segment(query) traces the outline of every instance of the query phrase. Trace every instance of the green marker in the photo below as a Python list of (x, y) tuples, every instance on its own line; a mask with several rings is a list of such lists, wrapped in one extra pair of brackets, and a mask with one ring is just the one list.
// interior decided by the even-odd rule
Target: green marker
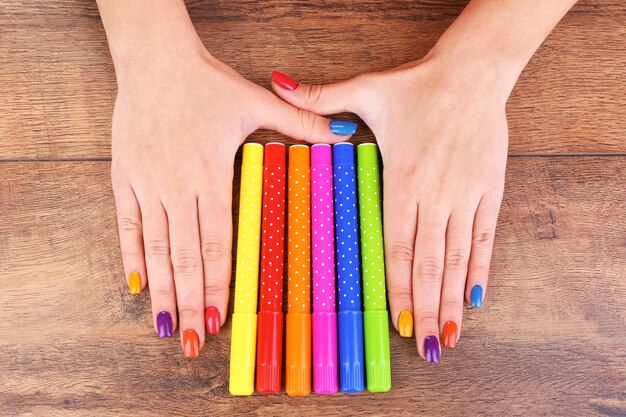
[(367, 389), (371, 392), (385, 392), (390, 390), (391, 386), (390, 353), (389, 340), (388, 315), (386, 300), (385, 273), (380, 182), (380, 169), (378, 159), (378, 147), (374, 144), (368, 143), (357, 146), (357, 154), (361, 252), (362, 263), (363, 289), (365, 354)]

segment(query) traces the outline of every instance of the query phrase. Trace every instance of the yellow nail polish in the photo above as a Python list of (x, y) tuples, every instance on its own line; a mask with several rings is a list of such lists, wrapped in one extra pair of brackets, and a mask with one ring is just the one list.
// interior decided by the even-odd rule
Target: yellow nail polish
[(398, 320), (398, 324), (399, 334), (403, 337), (412, 337), (413, 331), (413, 316), (411, 310), (403, 310), (400, 314)]
[(131, 272), (128, 280), (129, 292), (132, 294), (139, 294), (141, 290), (141, 280), (140, 276), (138, 272)]

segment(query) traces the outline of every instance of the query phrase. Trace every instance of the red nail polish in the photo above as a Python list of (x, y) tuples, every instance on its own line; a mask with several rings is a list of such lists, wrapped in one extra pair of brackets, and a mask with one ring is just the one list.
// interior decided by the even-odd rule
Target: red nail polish
[(220, 315), (219, 310), (215, 307), (211, 306), (206, 308), (205, 315), (205, 322), (207, 333), (211, 334), (215, 334), (219, 333), (220, 327)]
[(290, 90), (295, 90), (299, 84), (294, 80), (288, 76), (278, 71), (273, 71), (271, 77), (273, 82), (285, 89)]

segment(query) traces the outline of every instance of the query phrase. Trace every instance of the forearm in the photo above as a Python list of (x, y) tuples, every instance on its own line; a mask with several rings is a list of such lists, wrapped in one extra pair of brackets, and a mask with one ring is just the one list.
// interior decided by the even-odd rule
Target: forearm
[(186, 54), (205, 51), (189, 17), (183, 0), (161, 0), (157, 2), (140, 0), (129, 2), (125, 0), (97, 0), (98, 5), (107, 36), (118, 79), (134, 68), (146, 68), (146, 66), (157, 66), (165, 61), (169, 63)]
[(469, 69), (491, 74), (510, 92), (519, 75), (536, 50), (560, 20), (576, 2), (576, 0), (472, 0), (461, 14), (442, 36), (433, 50), (433, 54), (443, 55), (449, 62), (463, 70)]

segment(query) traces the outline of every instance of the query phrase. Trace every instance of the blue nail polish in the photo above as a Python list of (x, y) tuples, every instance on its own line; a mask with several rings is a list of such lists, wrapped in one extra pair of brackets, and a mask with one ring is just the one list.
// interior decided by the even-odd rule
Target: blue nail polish
[(351, 135), (355, 133), (357, 129), (357, 124), (353, 122), (349, 121), (341, 120), (332, 120), (330, 123), (330, 128), (332, 133), (336, 135)]
[(481, 286), (480, 285), (476, 285), (472, 288), (470, 297), (471, 301), (471, 305), (474, 307), (480, 307), (482, 306), (483, 294), (483, 290)]

